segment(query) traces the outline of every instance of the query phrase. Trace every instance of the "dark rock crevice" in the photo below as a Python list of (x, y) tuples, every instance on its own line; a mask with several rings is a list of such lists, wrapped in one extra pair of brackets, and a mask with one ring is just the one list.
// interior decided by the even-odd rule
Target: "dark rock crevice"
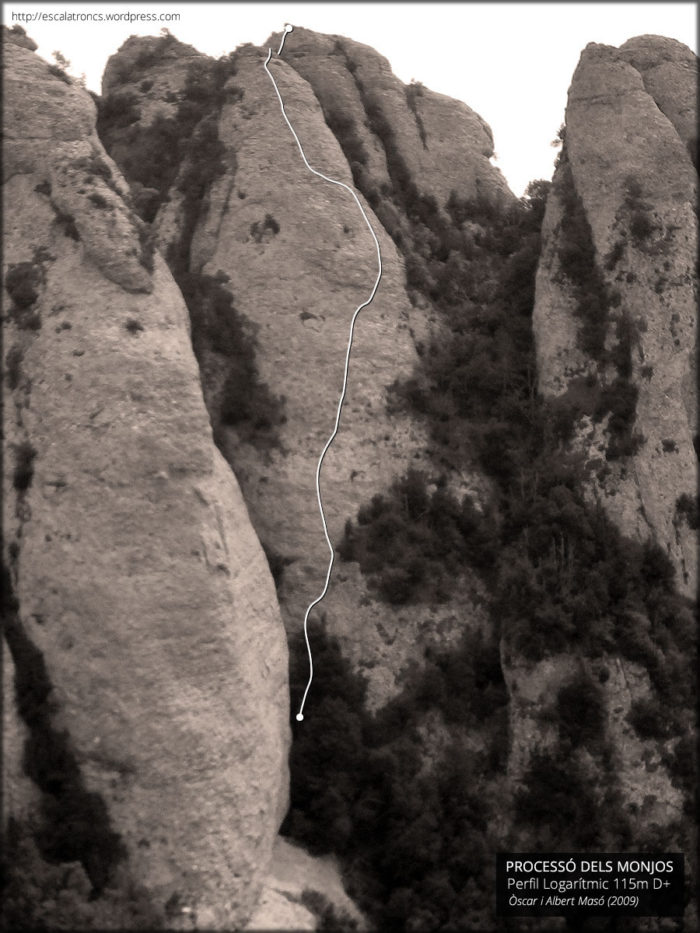
[[(221, 426), (235, 427), (240, 438), (264, 449), (279, 445), (277, 430), (284, 420), (283, 400), (273, 395), (259, 377), (255, 356), (255, 335), (250, 323), (237, 310), (225, 274), (209, 275), (194, 267), (191, 257), (192, 241), (208, 211), (212, 185), (226, 173), (231, 191), (237, 167), (235, 152), (226, 149), (219, 137), (218, 127), (223, 106), (239, 103), (244, 93), (232, 80), (237, 72), (238, 52), (216, 59), (201, 58), (189, 64), (183, 89), (177, 97), (177, 108), (173, 117), (159, 116), (147, 127), (140, 125), (136, 95), (113, 89), (101, 106), (98, 127), (103, 143), (142, 198), (142, 217), (153, 222), (159, 210), (176, 191), (181, 199), (177, 236), (165, 247), (165, 259), (186, 303), (190, 318), (193, 348), (199, 367), (217, 445), (228, 460)], [(206, 390), (204, 373), (212, 353), (217, 361), (216, 370), (225, 370), (220, 391), (213, 393)], [(128, 126), (131, 143), (125, 150), (123, 146), (123, 126)]]
[(100, 896), (127, 852), (120, 837), (112, 828), (105, 803), (101, 796), (86, 789), (68, 733), (55, 725), (57, 709), (50, 677), (43, 654), (31, 640), (20, 618), (18, 601), (14, 593), (10, 569), (2, 565), (2, 624), (4, 637), (12, 658), (15, 670), (15, 694), (18, 712), (29, 733), (24, 749), (23, 766), (26, 775), (41, 791), (41, 823), (35, 834), (35, 842), (43, 858), (52, 863), (81, 862), (92, 885), (92, 896)]

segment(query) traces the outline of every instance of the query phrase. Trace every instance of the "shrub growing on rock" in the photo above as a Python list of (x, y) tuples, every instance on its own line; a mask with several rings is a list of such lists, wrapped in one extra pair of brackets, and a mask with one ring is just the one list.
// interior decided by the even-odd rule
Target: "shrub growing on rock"
[(22, 494), (26, 492), (31, 486), (34, 474), (34, 460), (37, 454), (36, 450), (28, 441), (24, 441), (15, 447), (15, 465), (13, 475), (13, 484), (15, 489)]
[(13, 302), (15, 309), (21, 311), (28, 309), (36, 302), (39, 296), (38, 290), (41, 286), (43, 279), (41, 268), (38, 264), (29, 261), (16, 264), (10, 266), (5, 281), (5, 287)]
[(410, 470), (391, 486), (386, 495), (375, 495), (370, 504), (359, 509), (356, 526), (350, 521), (346, 526), (344, 539), (339, 549), (342, 559), (357, 560), (379, 597), (395, 606), (411, 601), (445, 600), (459, 578), (463, 563), (486, 567), (494, 560), (496, 536), (493, 527), (493, 517), (479, 512), (467, 496), (460, 503), (440, 485), (430, 492), (427, 477), (418, 471)]

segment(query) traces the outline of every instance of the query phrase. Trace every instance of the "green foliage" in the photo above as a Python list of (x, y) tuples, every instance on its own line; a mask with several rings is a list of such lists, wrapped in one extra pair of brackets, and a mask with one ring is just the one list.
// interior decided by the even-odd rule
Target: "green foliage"
[(422, 119), (418, 110), (417, 99), (424, 95), (424, 86), (419, 82), (412, 80), (409, 85), (405, 85), (404, 90), (407, 103), (414, 116), (423, 148), (427, 150), (427, 136)]
[(395, 605), (417, 601), (430, 602), (448, 599), (466, 563), (485, 569), (495, 560), (497, 532), (492, 526), (493, 517), (479, 512), (467, 495), (460, 504), (440, 483), (431, 494), (428, 490), (427, 476), (410, 469), (405, 476), (395, 481), (386, 494), (374, 496), (370, 505), (360, 508), (356, 526), (349, 522), (339, 549), (342, 559), (356, 560), (381, 599)]
[(126, 851), (119, 835), (112, 830), (104, 801), (98, 794), (85, 788), (79, 766), (71, 749), (66, 732), (58, 729), (54, 721), (54, 705), (51, 700), (53, 689), (43, 656), (29, 638), (19, 618), (9, 572), (3, 567), (3, 600), (4, 632), (15, 669), (15, 695), (18, 713), (28, 731), (24, 748), (23, 765), (26, 776), (41, 790), (40, 821), (34, 834), (34, 840), (43, 858), (51, 862), (81, 861), (96, 896), (104, 890), (119, 863), (125, 858)]
[(279, 224), (271, 214), (267, 212), (263, 222), (255, 221), (250, 227), (250, 233), (253, 239), (257, 243), (262, 243), (266, 233), (269, 229), (273, 236), (279, 233), (280, 229)]
[(676, 501), (676, 513), (678, 517), (685, 521), (691, 530), (697, 530), (700, 525), (700, 506), (697, 494), (694, 497), (684, 492)]
[(601, 847), (602, 841), (600, 807), (591, 784), (586, 778), (576, 761), (558, 751), (548, 752), (535, 751), (531, 756), (528, 768), (523, 777), (521, 789), (515, 794), (515, 820), (521, 824), (529, 824), (545, 835), (548, 841), (558, 847), (563, 844), (572, 849), (595, 850)]
[(101, 209), (105, 209), (108, 207), (108, 203), (106, 199), (101, 194), (97, 193), (92, 193), (88, 195), (88, 200), (95, 206)]
[(629, 721), (641, 739), (666, 739), (671, 731), (669, 720), (668, 711), (662, 708), (658, 698), (654, 697), (634, 700), (629, 715)]
[(77, 242), (81, 241), (80, 234), (75, 223), (75, 219), (73, 215), (64, 211), (52, 201), (51, 204), (55, 217), (55, 222), (62, 231), (65, 236)]
[(51, 75), (58, 78), (66, 84), (71, 85), (71, 80), (67, 73), (57, 64), (51, 64), (48, 66), (48, 70)]
[[(366, 685), (343, 658), (337, 642), (313, 623), (310, 632), (316, 671), (308, 716), (301, 726), (293, 722), (296, 733), (291, 753), (291, 809), (282, 829), (319, 855), (333, 850), (341, 859), (351, 894), (378, 930), (419, 930), (460, 929), (466, 915), (477, 919), (472, 928), (483, 929), (483, 918), (492, 911), (488, 826), (493, 814), (483, 785), (503, 768), (503, 757), (490, 747), (468, 753), (455, 744), (432, 770), (423, 769), (423, 746), (417, 726), (426, 710), (450, 710), (454, 722), (467, 726), (479, 722), (493, 738), (507, 735), (504, 689), (495, 646), (470, 635), (455, 652), (433, 653), (424, 674), (417, 674), (407, 684), (403, 694), (373, 717), (365, 708)], [(303, 692), (307, 674), (306, 648), (301, 637), (291, 643), (290, 670), (293, 708)], [(464, 702), (453, 705), (455, 692)]]
[(352, 933), (358, 929), (358, 924), (356, 920), (346, 914), (337, 911), (331, 901), (317, 890), (304, 889), (301, 896), (301, 903), (317, 917), (316, 933)]
[(628, 176), (625, 181), (625, 188), (624, 205), (627, 210), (630, 236), (633, 243), (637, 248), (641, 248), (651, 237), (657, 228), (650, 216), (651, 205), (643, 199), (641, 186), (638, 180), (633, 176)]
[(283, 399), (274, 396), (260, 379), (255, 361), (255, 340), (250, 324), (236, 309), (231, 295), (219, 278), (200, 274), (182, 273), (178, 279), (190, 313), (193, 347), (199, 359), (205, 350), (227, 358), (228, 372), (222, 394), (219, 414), (222, 424), (236, 427), (243, 439), (266, 446), (276, 443), (276, 428), (284, 422)]
[(29, 442), (25, 441), (15, 446), (15, 463), (13, 475), (13, 487), (23, 495), (30, 487), (33, 479), (34, 471), (34, 462), (37, 452)]
[(37, 330), (41, 328), (41, 318), (39, 314), (31, 310), (39, 298), (39, 289), (44, 285), (44, 275), (40, 263), (27, 261), (9, 266), (5, 279), (5, 287), (12, 300), (12, 305), (8, 315), (18, 328), (24, 330)]
[(269, 544), (262, 542), (263, 549), (274, 581), (277, 592), (279, 593), (284, 577), (284, 572), (287, 566), (292, 563), (292, 559), (285, 557)]
[(360, 136), (354, 120), (349, 114), (342, 110), (325, 105), (323, 109), (326, 123), (335, 136), (353, 172), (353, 179), (358, 188), (360, 176), (359, 171), (361, 167), (366, 165), (368, 161), (368, 154)]
[(18, 388), (22, 373), (21, 365), (23, 361), (23, 350), (19, 345), (13, 345), (7, 353), (5, 364), (5, 372), (10, 390), (13, 391)]
[(604, 738), (605, 712), (602, 692), (599, 686), (585, 672), (581, 672), (559, 690), (556, 699), (556, 712), (560, 742), (572, 748), (586, 747), (597, 751)]
[(591, 229), (581, 200), (576, 190), (565, 147), (562, 151), (563, 156), (558, 175), (557, 190), (563, 211), (559, 237), (558, 256), (561, 274), (567, 278), (574, 289), (574, 295), (577, 303), (575, 313), (580, 322), (579, 343), (582, 350), (600, 363), (605, 360), (605, 344), (612, 298), (597, 264)]
[(146, 271), (152, 274), (154, 270), (154, 260), (156, 240), (155, 232), (149, 223), (139, 221), (137, 225), (137, 230), (139, 242), (139, 262)]
[(128, 318), (125, 323), (124, 327), (130, 334), (135, 335), (139, 333), (144, 331), (143, 325), (137, 320), (133, 318)]

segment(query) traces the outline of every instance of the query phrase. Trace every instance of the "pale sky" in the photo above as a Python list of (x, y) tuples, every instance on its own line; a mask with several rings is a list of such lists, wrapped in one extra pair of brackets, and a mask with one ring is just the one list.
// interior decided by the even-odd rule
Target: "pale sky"
[(39, 46), (38, 54), (49, 60), (58, 48), (71, 62), (70, 73), (86, 75), (88, 87), (98, 92), (105, 61), (130, 34), (155, 35), (166, 25), (177, 38), (210, 55), (220, 56), (246, 41), (259, 45), (287, 22), (321, 32), (339, 34), (372, 46), (389, 60), (395, 74), (404, 82), (414, 79), (432, 89), (464, 101), (484, 118), (494, 133), (497, 164), (518, 196), (530, 180), (550, 177), (556, 151), (549, 145), (563, 120), (568, 87), (582, 49), (591, 41), (618, 46), (633, 36), (651, 33), (679, 40), (697, 52), (696, 3), (481, 3), (459, 2), (446, 3), (240, 2), (204, 3), (10, 3), (3, 3), (3, 23), (13, 25), (12, 13), (147, 13), (157, 16), (179, 13), (179, 22), (24, 22), (20, 23)]

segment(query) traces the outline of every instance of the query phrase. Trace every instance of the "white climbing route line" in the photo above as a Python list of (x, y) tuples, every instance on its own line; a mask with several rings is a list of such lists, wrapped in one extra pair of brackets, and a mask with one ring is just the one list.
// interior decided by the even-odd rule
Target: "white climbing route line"
[[(309, 663), (309, 677), (296, 718), (300, 722), (304, 719), (303, 710), (313, 678), (313, 659), (308, 634), (308, 621), (310, 612), (323, 600), (327, 593), (334, 564), (335, 552), (329, 536), (320, 488), (320, 475), (325, 456), (338, 432), (343, 405), (347, 390), (350, 358), (356, 321), (359, 313), (371, 303), (377, 291), (382, 275), (382, 264), (379, 242), (365, 211), (356, 193), (349, 185), (331, 178), (316, 170), (309, 164), (298, 136), (287, 115), (282, 97), (276, 82), (268, 67), (273, 51), (269, 49), (264, 67), (271, 81), (280, 104), (282, 115), (294, 138), (302, 158), (308, 170), (321, 179), (346, 190), (352, 195), (373, 238), (377, 253), (378, 273), (369, 297), (355, 309), (351, 319), (346, 353), (342, 388), (337, 407), (334, 427), (320, 455), (316, 470), (315, 481), (317, 500), (325, 537), (330, 553), (330, 557), (323, 590), (308, 606), (305, 613), (303, 624)], [(286, 36), (294, 29), (287, 23), (278, 53), (278, 57), (282, 50)]]
[[(283, 49), (284, 43), (288, 34), (293, 30), (293, 26), (286, 24), (283, 33), (279, 49), (277, 55), (280, 56)], [(269, 63), (269, 57), (268, 60)]]

